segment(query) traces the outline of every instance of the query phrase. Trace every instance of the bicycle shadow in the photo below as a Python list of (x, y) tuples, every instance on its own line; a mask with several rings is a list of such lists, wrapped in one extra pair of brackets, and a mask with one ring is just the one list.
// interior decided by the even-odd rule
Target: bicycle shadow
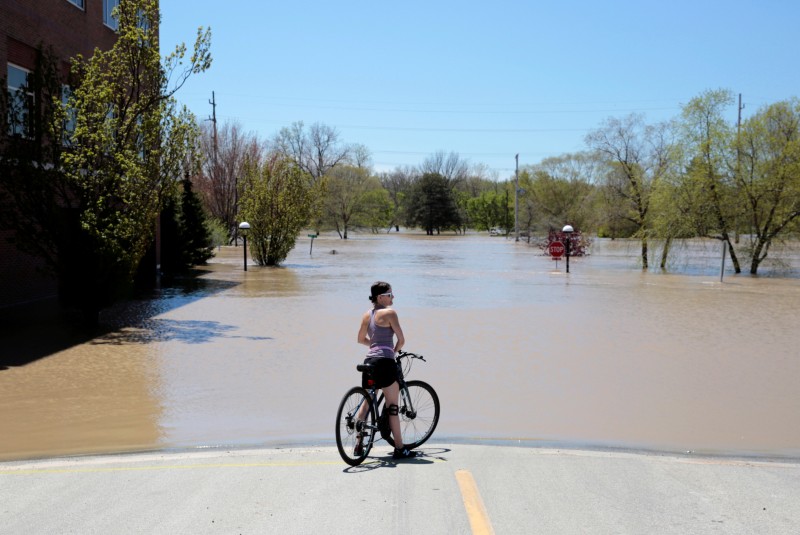
[(363, 463), (357, 466), (344, 468), (343, 472), (349, 474), (355, 474), (367, 472), (382, 468), (396, 468), (402, 465), (429, 465), (438, 462), (447, 462), (448, 459), (443, 455), (452, 451), (447, 448), (440, 448), (430, 447), (417, 449), (418, 455), (412, 459), (397, 460), (393, 459), (391, 453), (381, 456), (376, 456), (371, 453)]

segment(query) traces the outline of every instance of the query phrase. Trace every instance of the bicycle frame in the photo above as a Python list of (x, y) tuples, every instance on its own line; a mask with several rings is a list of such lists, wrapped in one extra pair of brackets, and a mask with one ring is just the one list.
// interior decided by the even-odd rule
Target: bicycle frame
[(404, 409), (408, 408), (411, 410), (406, 410), (406, 413), (413, 417), (417, 413), (414, 409), (410, 394), (405, 380), (404, 375), (400, 361), (406, 354), (397, 357), (397, 380), (399, 387)]

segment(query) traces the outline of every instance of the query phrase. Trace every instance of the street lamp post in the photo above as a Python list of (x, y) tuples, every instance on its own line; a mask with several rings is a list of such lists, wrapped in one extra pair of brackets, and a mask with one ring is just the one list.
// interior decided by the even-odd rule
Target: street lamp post
[(250, 223), (244, 221), (239, 224), (238, 228), (241, 232), (243, 239), (244, 263), (244, 271), (247, 271), (247, 234), (250, 228)]
[(519, 191), (518, 168), (518, 164), (519, 154), (516, 154), (515, 157), (515, 241), (519, 243), (519, 234), (518, 199)]
[(573, 227), (570, 225), (565, 225), (562, 230), (566, 237), (566, 273), (569, 273), (569, 260), (570, 256), (571, 236), (574, 231)]

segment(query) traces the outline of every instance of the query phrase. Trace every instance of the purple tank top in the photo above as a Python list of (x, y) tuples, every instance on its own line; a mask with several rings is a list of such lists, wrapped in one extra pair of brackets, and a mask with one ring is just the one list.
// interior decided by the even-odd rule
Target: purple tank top
[(387, 327), (378, 326), (375, 322), (375, 315), (376, 309), (370, 310), (370, 319), (367, 331), (371, 342), (369, 351), (366, 357), (379, 357), (394, 358), (394, 332), (391, 326)]

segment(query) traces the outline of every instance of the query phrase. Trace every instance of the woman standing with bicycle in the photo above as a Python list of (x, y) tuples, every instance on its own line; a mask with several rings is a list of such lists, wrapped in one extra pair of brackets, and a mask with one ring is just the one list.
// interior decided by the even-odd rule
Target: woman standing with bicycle
[(382, 389), (385, 397), (385, 405), (389, 415), (389, 422), (395, 444), (393, 459), (405, 459), (415, 457), (416, 453), (406, 448), (403, 443), (398, 412), (399, 386), (397, 382), (397, 366), (394, 355), (404, 346), (405, 340), (396, 311), (391, 307), (394, 297), (391, 286), (388, 282), (378, 281), (372, 285), (370, 299), (374, 306), (362, 316), (357, 342), (370, 348), (364, 363), (373, 365), (372, 379), (376, 382), (375, 387)]

